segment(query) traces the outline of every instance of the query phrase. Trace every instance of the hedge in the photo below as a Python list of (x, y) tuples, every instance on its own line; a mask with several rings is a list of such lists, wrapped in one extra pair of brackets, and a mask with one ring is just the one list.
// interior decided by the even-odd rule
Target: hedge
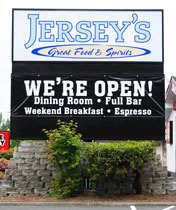
[(153, 142), (147, 141), (126, 141), (128, 142), (102, 144), (94, 143), (86, 147), (86, 153), (88, 160), (89, 165), (88, 166), (88, 170), (94, 189), (98, 180), (104, 180), (111, 177), (115, 175), (117, 178), (124, 178), (128, 174), (133, 173), (136, 171), (140, 172), (143, 167), (152, 159), (155, 153), (155, 146)]

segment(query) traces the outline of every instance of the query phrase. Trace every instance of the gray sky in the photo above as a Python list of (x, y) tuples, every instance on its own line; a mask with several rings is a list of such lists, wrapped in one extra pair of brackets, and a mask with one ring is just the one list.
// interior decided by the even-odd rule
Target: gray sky
[(176, 19), (176, 12), (174, 4), (174, 0), (165, 1), (167, 0), (149, 0), (145, 1), (139, 0), (125, 0), (121, 1), (115, 0), (87, 0), (89, 1), (81, 0), (64, 0), (66, 1), (58, 0), (53, 0), (49, 1), (43, 0), (32, 0), (28, 1), (20, 0), (7, 0), (0, 9), (0, 72), (0, 112), (3, 112), (3, 117), (5, 118), (9, 117), (10, 111), (10, 82), (12, 65), (11, 60), (12, 36), (12, 8), (32, 8), (65, 9), (164, 9), (164, 66), (166, 81), (166, 86), (168, 85), (168, 81), (172, 75), (176, 75), (175, 63), (176, 57)]

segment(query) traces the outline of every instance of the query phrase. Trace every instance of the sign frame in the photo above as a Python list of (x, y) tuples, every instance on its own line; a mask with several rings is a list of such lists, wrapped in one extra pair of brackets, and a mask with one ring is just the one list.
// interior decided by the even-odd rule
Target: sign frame
[[(12, 74), (12, 78), (15, 76), (22, 76), (33, 75), (37, 77), (50, 75), (53, 76), (57, 73), (58, 77), (62, 75), (71, 76), (78, 76), (81, 74), (87, 76), (100, 76), (119, 75), (123, 77), (128, 77), (129, 74), (136, 77), (145, 76), (153, 77), (158, 76), (164, 77), (163, 71), (164, 57), (164, 25), (163, 17), (165, 12), (161, 9), (116, 9), (118, 10), (110, 9), (12, 9)], [(73, 11), (78, 11), (86, 12), (93, 11), (112, 12), (131, 12), (129, 16), (125, 14), (122, 18), (102, 19), (103, 13), (100, 16), (100, 20), (109, 21), (107, 24), (110, 26), (110, 20), (115, 21), (116, 26), (121, 31), (126, 20), (132, 24), (133, 19), (133, 14), (139, 17), (139, 22), (146, 21), (148, 24), (153, 23), (154, 17), (156, 17), (153, 29), (159, 21), (159, 34), (160, 38), (156, 45), (160, 47), (153, 54), (147, 58), (137, 59), (106, 59), (83, 60), (79, 59), (65, 60), (60, 59), (56, 60), (52, 59), (46, 60), (36, 60), (38, 59), (25, 60), (23, 55), (21, 59), (14, 59), (19, 57), (14, 57), (15, 52), (13, 46), (14, 48), (14, 41), (17, 47), (19, 43), (22, 47), (27, 43), (26, 39), (30, 40), (29, 32), (30, 32), (28, 24), (28, 31), (21, 42), (17, 34), (19, 41), (14, 38), (14, 30), (18, 31), (19, 27), (23, 27), (26, 20), (16, 28), (14, 21), (14, 15), (15, 11), (28, 11), (33, 14), (37, 11), (63, 11), (72, 12), (69, 17), (73, 16)], [(128, 139), (133, 140), (164, 140), (164, 111), (162, 116), (151, 116), (152, 120), (146, 117), (119, 117), (113, 116), (87, 117), (88, 120), (84, 120), (84, 116), (61, 116), (63, 121), (75, 120), (81, 125), (79, 128), (79, 132), (83, 134), (83, 139), (87, 141), (99, 139), (104, 140), (117, 140), (115, 139), (126, 140)], [(11, 100), (11, 121), (12, 131), (11, 136), (15, 139), (35, 139), (37, 140), (47, 138), (41, 132), (42, 128), (51, 129), (56, 126), (58, 116), (42, 116), (30, 116), (24, 117), (13, 114), (12, 106), (13, 104)], [(131, 41), (122, 43), (122, 45), (130, 43), (135, 46), (140, 48), (140, 44), (135, 45), (135, 39), (140, 33), (136, 31), (134, 25)], [(136, 12), (158, 12), (160, 13), (151, 15), (150, 19), (146, 20), (146, 15), (150, 15)], [(99, 17), (94, 19), (84, 19), (91, 21), (91, 33), (93, 33), (94, 26), (93, 21), (97, 22)], [(49, 17), (49, 22), (53, 21), (56, 26), (57, 16), (53, 14), (53, 19), (46, 15), (46, 19)], [(151, 51), (153, 50), (153, 43), (154, 42), (142, 46)], [(31, 51), (40, 48), (40, 43), (36, 43), (35, 49), (29, 48), (29, 56), (30, 58)], [(145, 29), (147, 30), (146, 25), (141, 26), (141, 31), (143, 28), (143, 33), (138, 37), (142, 39)], [(34, 33), (36, 37), (36, 31), (41, 38), (39, 31), (41, 27), (40, 23)], [(160, 95), (162, 102), (162, 107), (164, 107), (164, 90), (162, 95)], [(50, 32), (48, 35), (54, 34), (54, 42), (58, 36), (57, 33)], [(113, 29), (116, 34), (112, 37), (115, 43), (115, 36), (118, 37), (117, 29)], [(28, 129), (29, 125), (32, 125), (33, 134), (31, 134), (31, 130)], [(126, 125), (128, 132), (124, 133), (123, 129)], [(148, 32), (152, 34), (157, 31), (152, 29)], [(11, 89), (11, 98), (14, 99), (14, 93)], [(78, 19), (72, 24), (76, 27)], [(107, 46), (111, 46), (111, 42), (106, 42)], [(20, 15), (16, 19), (16, 23), (18, 22)], [(106, 33), (100, 35), (105, 38)], [(22, 17), (28, 13), (23, 12)], [(110, 38), (111, 33), (107, 33)], [(83, 33), (80, 37), (83, 39)], [(164, 87), (164, 83), (163, 81), (162, 87)], [(157, 40), (156, 37), (152, 40)], [(39, 13), (34, 15), (41, 15)], [(38, 25), (38, 18), (36, 22)], [(56, 43), (52, 42), (51, 45)], [(73, 37), (76, 37), (74, 33)], [(119, 129), (117, 134), (117, 128)], [(21, 52), (26, 52), (22, 50)]]

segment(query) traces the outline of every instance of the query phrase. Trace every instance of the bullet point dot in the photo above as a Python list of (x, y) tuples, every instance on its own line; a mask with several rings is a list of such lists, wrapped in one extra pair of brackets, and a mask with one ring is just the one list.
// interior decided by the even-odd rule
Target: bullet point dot
[(101, 101), (101, 99), (97, 99), (97, 102), (100, 103)]
[(150, 96), (148, 97), (152, 97), (152, 93), (147, 94)]

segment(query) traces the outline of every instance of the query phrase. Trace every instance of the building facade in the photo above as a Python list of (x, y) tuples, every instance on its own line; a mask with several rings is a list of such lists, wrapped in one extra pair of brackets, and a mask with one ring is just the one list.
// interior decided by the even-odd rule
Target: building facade
[(166, 134), (166, 142), (167, 158), (167, 162), (168, 172), (169, 170), (176, 179), (176, 128), (175, 130), (176, 126), (176, 77), (172, 76), (170, 80), (170, 82), (168, 88), (166, 92), (165, 102), (165, 110)]

